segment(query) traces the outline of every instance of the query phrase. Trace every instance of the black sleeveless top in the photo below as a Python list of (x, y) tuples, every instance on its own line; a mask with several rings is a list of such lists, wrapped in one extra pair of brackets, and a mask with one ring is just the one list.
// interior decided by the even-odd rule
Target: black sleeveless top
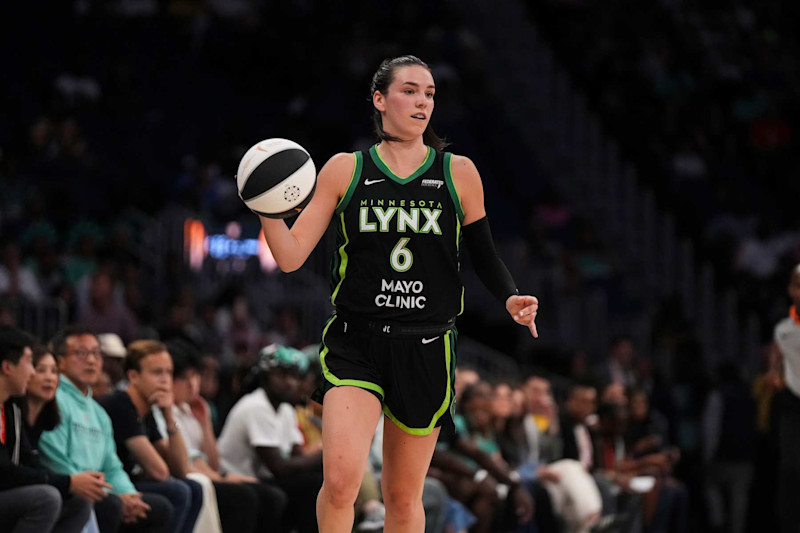
[(355, 152), (355, 167), (348, 189), (336, 208), (333, 222), (337, 229), (337, 244), (332, 263), (331, 301), (339, 311), (373, 318), (406, 323), (444, 323), (463, 312), (463, 289), (459, 275), (460, 265), (459, 255), (463, 212), (451, 175), (451, 154), (438, 152), (428, 146), (428, 156), (421, 166), (407, 178), (398, 177), (389, 169), (373, 146), (367, 153)]

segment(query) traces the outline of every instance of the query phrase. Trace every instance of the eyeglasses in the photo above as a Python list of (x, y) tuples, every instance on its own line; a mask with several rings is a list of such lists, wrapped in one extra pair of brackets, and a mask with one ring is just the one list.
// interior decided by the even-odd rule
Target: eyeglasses
[(76, 357), (82, 361), (88, 360), (89, 356), (93, 356), (97, 359), (102, 359), (102, 354), (99, 348), (92, 350), (77, 350), (67, 353), (68, 356), (72, 355)]

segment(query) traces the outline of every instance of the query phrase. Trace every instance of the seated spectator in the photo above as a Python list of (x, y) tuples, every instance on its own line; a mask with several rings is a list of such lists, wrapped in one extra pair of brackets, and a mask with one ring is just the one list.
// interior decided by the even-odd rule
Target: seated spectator
[(61, 375), (56, 395), (56, 399), (62, 422), (52, 430), (42, 433), (39, 446), (43, 465), (57, 473), (72, 475), (87, 471), (100, 472), (112, 492), (93, 505), (101, 533), (118, 531), (121, 524), (121, 531), (167, 532), (173, 509), (168, 500), (157, 494), (138, 492), (117, 456), (111, 420), (105, 410), (92, 399), (92, 387), (100, 377), (102, 361), (97, 337), (88, 330), (70, 327), (58, 334), (53, 342)]
[(317, 532), (316, 498), (322, 484), (322, 450), (307, 455), (302, 453), (303, 438), (300, 432), (294, 407), (299, 401), (299, 382), (308, 365), (307, 357), (298, 350), (272, 344), (260, 351), (255, 376), (257, 388), (240, 399), (229, 413), (219, 440), (219, 448), (222, 469), (229, 473), (259, 478), (282, 489), (288, 497), (288, 505), (283, 523), (289, 522), (301, 533)]
[[(624, 437), (628, 418), (627, 399), (623, 399), (614, 401), (605, 401), (600, 405), (598, 430), (596, 434), (595, 465), (598, 473), (603, 475), (628, 493), (633, 492), (631, 481), (636, 476), (653, 476), (656, 482), (652, 489), (643, 493), (642, 508), (645, 527), (658, 531), (686, 532), (688, 516), (688, 494), (684, 486), (670, 476), (672, 467), (679, 456), (673, 451), (651, 453), (635, 458), (626, 450)], [(631, 498), (627, 501), (629, 509), (634, 509), (636, 498)], [(603, 398), (611, 398), (614, 394), (608, 394), (604, 391)]]
[[(518, 473), (512, 471), (500, 456), (498, 444), (492, 435), (490, 389), (486, 382), (479, 382), (462, 390), (461, 397), (462, 414), (454, 416), (455, 434), (450, 439), (441, 437), (433, 457), (431, 475), (440, 479), (444, 483), (452, 497), (466, 505), (475, 516), (477, 520), (472, 530), (478, 532), (494, 531), (498, 525), (512, 522), (522, 525), (530, 522), (533, 515), (533, 502)], [(506, 499), (509, 505), (501, 505)], [(498, 489), (498, 484), (505, 486)], [(506, 516), (506, 511), (513, 516)]]
[(119, 335), (112, 333), (105, 333), (97, 335), (100, 343), (100, 347), (103, 357), (103, 371), (108, 375), (110, 382), (111, 390), (126, 390), (128, 383), (125, 377), (124, 364), (125, 358), (127, 351)]
[(596, 483), (584, 467), (576, 460), (563, 458), (557, 407), (551, 394), (550, 381), (542, 376), (532, 375), (526, 382), (526, 412), (523, 420), (526, 456), (519, 470), (523, 478), (535, 493), (537, 508), (535, 519), (540, 530), (553, 530), (555, 525), (547, 521), (548, 513), (569, 532), (588, 531), (598, 522), (602, 509), (601, 499)]
[(223, 531), (267, 531), (275, 524), (280, 522), (281, 515), (286, 504), (286, 497), (280, 489), (261, 482), (255, 477), (221, 472), (218, 449), (208, 405), (200, 395), (200, 375), (203, 363), (199, 354), (193, 347), (185, 342), (173, 342), (168, 345), (174, 366), (173, 390), (175, 399), (173, 409), (175, 418), (187, 449), (190, 472), (204, 475), (213, 482)]
[(71, 476), (54, 474), (39, 466), (36, 456), (26, 436), (22, 411), (10, 398), (25, 395), (30, 381), (34, 389), (39, 390), (39, 380), (34, 376), (40, 372), (39, 366), (34, 367), (32, 350), (33, 338), (17, 328), (5, 326), (0, 328), (0, 493), (0, 531), (18, 531), (72, 533), (80, 532), (90, 517), (91, 506), (88, 499), (102, 497), (105, 484), (96, 473), (81, 473)]
[[(125, 361), (125, 368), (129, 386), (126, 391), (117, 391), (99, 401), (112, 419), (117, 454), (124, 468), (138, 490), (167, 497), (174, 509), (170, 530), (177, 533), (191, 533), (193, 529), (202, 505), (202, 489), (197, 482), (186, 479), (188, 461), (185, 447), (173, 415), (172, 376), (172, 361), (164, 343), (148, 340), (140, 340), (129, 344)], [(161, 437), (150, 408), (157, 408), (163, 416), (167, 425), (168, 440)], [(171, 469), (177, 474), (177, 479), (170, 478)]]
[(669, 429), (667, 419), (659, 412), (651, 409), (649, 397), (643, 389), (634, 388), (629, 394), (630, 400), (629, 420), (625, 439), (629, 448), (634, 455), (641, 455), (662, 450), (669, 444)]

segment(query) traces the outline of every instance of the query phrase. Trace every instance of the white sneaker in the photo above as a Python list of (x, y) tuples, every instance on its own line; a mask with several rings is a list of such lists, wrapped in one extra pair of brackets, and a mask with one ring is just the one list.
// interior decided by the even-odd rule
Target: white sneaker
[(384, 525), (385, 515), (385, 508), (383, 504), (379, 504), (365, 513), (361, 522), (356, 527), (356, 531), (378, 531), (382, 529)]

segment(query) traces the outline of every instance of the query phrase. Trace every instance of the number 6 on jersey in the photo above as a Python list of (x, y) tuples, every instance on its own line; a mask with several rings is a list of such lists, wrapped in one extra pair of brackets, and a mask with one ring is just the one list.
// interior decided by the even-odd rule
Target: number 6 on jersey
[(410, 239), (405, 237), (399, 239), (391, 253), (390, 262), (393, 269), (398, 272), (405, 272), (410, 269), (413, 263), (413, 254), (406, 246)]

